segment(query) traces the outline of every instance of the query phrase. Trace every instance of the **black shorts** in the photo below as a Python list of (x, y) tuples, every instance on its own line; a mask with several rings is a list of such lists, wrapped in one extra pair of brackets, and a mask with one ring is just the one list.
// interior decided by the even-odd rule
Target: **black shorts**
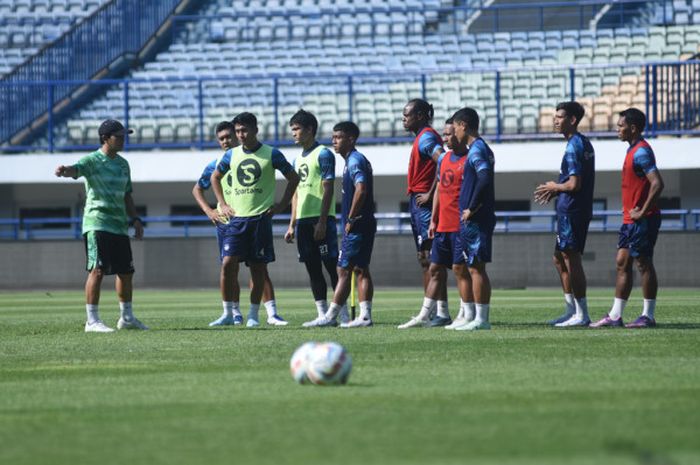
[(87, 260), (86, 267), (87, 271), (91, 271), (95, 268), (101, 269), (105, 275), (122, 274), (134, 274), (133, 260), (129, 237), (125, 235), (118, 235), (103, 231), (90, 231), (84, 234), (84, 240)]

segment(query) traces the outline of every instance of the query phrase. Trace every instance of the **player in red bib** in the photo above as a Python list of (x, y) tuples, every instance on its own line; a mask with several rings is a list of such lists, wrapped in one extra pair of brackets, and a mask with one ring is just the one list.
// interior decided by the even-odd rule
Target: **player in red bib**
[(635, 260), (641, 276), (644, 301), (642, 315), (625, 327), (632, 328), (644, 328), (656, 326), (654, 314), (658, 285), (656, 272), (653, 262), (653, 252), (661, 222), (661, 216), (657, 201), (665, 185), (657, 168), (653, 151), (642, 135), (646, 122), (646, 117), (643, 112), (634, 107), (620, 112), (617, 129), (619, 139), (629, 143), (622, 171), (622, 195), (623, 223), (620, 230), (616, 262), (617, 268), (616, 290), (614, 302), (611, 311), (602, 319), (590, 326), (595, 327), (623, 327), (622, 314), (632, 290), (633, 280), (632, 264)]
[[(432, 240), (429, 236), (428, 231), (430, 225), (432, 210), (432, 200), (436, 185), (436, 168), (439, 157), (444, 152), (440, 135), (430, 126), (434, 113), (432, 105), (421, 99), (413, 99), (408, 102), (403, 111), (403, 122), (404, 128), (417, 136), (414, 140), (409, 161), (407, 179), (411, 225), (417, 252), (417, 257), (422, 269), (424, 290), (426, 290), (430, 277), (429, 269)], [(443, 326), (450, 323), (449, 313), (447, 309), (447, 297), (446, 286), (438, 293), (437, 315), (433, 322), (434, 326)]]
[[(432, 241), (432, 247), (430, 257), (431, 264), (429, 268), (430, 278), (425, 294), (424, 301), (419, 314), (397, 328), (405, 329), (430, 325), (430, 314), (435, 310), (440, 289), (446, 288), (447, 274), (447, 267), (457, 270), (459, 266), (466, 266), (461, 252), (461, 248), (456, 246), (459, 240), (460, 217), (459, 202), (460, 187), (462, 182), (462, 176), (466, 154), (457, 155), (452, 150), (455, 140), (453, 122), (451, 118), (446, 121), (443, 133), (443, 140), (449, 151), (439, 157), (438, 164), (438, 181), (433, 201), (432, 216), (428, 232), (429, 237)], [(446, 325), (445, 329), (452, 329), (456, 326), (462, 325), (468, 318), (468, 303), (462, 302), (458, 316), (452, 323)], [(466, 294), (471, 294), (471, 286), (467, 279), (465, 283), (458, 281), (459, 285), (467, 285)], [(474, 301), (471, 297), (471, 314), (473, 319)], [(464, 275), (455, 273), (458, 277)]]

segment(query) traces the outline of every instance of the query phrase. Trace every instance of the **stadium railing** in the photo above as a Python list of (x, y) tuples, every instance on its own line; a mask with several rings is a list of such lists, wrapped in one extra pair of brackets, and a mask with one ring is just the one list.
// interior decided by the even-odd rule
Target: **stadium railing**
[[(127, 54), (136, 55), (166, 18), (171, 15), (181, 0), (113, 0), (100, 7), (95, 13), (79, 21), (56, 40), (43, 48), (35, 55), (0, 79), (0, 119), (0, 143), (6, 143), (19, 132), (41, 123), (37, 120), (45, 115), (49, 126), (53, 126), (53, 118), (58, 104), (68, 105), (64, 100), (79, 89), (84, 80), (94, 77), (98, 72), (106, 70)], [(32, 83), (38, 77), (55, 83), (50, 86)]]
[[(25, 81), (12, 83), (11, 87), (33, 89), (43, 95), (51, 95), (59, 88), (79, 86), (102, 89), (109, 87), (120, 87), (123, 113), (109, 115), (137, 128), (139, 123), (162, 124), (163, 118), (150, 117), (132, 118), (132, 106), (139, 98), (130, 96), (130, 88), (143, 83), (191, 83), (196, 103), (192, 109), (180, 109), (179, 118), (186, 121), (192, 135), (182, 140), (175, 139), (133, 142), (133, 136), (126, 139), (126, 149), (179, 148), (212, 148), (217, 146), (210, 139), (211, 128), (223, 117), (212, 117), (210, 113), (221, 108), (221, 102), (207, 95), (207, 82), (236, 82), (237, 86), (269, 84), (270, 115), (258, 115), (258, 121), (273, 130), (261, 131), (261, 138), (275, 145), (290, 145), (294, 142), (281, 132), (285, 128), (290, 105), (282, 100), (287, 91), (296, 90), (298, 95), (300, 83), (325, 81), (342, 82), (337, 89), (329, 87), (328, 92), (347, 96), (347, 119), (358, 121), (363, 134), (362, 143), (393, 143), (407, 141), (402, 130), (400, 136), (371, 136), (375, 132), (362, 121), (371, 121), (375, 110), (359, 110), (354, 104), (357, 96), (362, 93), (363, 83), (380, 77), (387, 84), (413, 82), (420, 89), (417, 93), (425, 99), (440, 77), (448, 79), (456, 75), (479, 76), (493, 83), (493, 88), (488, 87), (489, 95), (481, 95), (473, 101), (482, 116), (484, 135), (496, 141), (526, 139), (533, 140), (554, 138), (549, 126), (544, 130), (513, 131), (504, 126), (505, 113), (516, 104), (502, 97), (502, 83), (506, 78), (517, 79), (520, 73), (550, 72), (559, 74), (561, 78), (557, 78), (562, 92), (556, 99), (545, 97), (529, 99), (530, 103), (538, 107), (536, 118), (542, 116), (541, 109), (552, 106), (562, 98), (576, 99), (581, 96), (590, 99), (599, 96), (600, 86), (594, 93), (584, 92), (580, 81), (586, 79), (589, 74), (610, 70), (619, 75), (629, 72), (645, 75), (643, 108), (648, 116), (647, 136), (670, 135), (700, 135), (700, 60), (666, 62), (546, 66), (514, 68), (498, 67), (457, 67), (451, 70), (417, 73), (409, 78), (390, 73), (316, 74), (276, 74), (271, 76), (248, 74), (199, 77), (178, 77), (145, 79), (106, 79), (94, 81)], [(0, 146), (2, 152), (19, 152), (45, 150), (50, 152), (88, 150), (94, 148), (94, 137), (88, 143), (76, 144), (67, 139), (62, 145), (55, 142), (56, 121), (49, 116), (47, 131), (46, 144)], [(615, 136), (610, 123), (602, 130), (583, 131), (594, 137)], [(435, 104), (436, 117), (450, 114), (456, 108), (447, 108), (445, 102)], [(101, 120), (96, 118), (84, 121), (91, 123), (93, 132)], [(51, 116), (55, 111), (52, 99), (48, 99), (48, 112)], [(0, 81), (0, 91), (7, 92), (10, 87)], [(493, 108), (480, 108), (486, 102), (493, 102)], [(242, 106), (231, 111), (251, 110)], [(542, 87), (542, 83), (534, 81), (530, 85)], [(395, 121), (400, 120), (400, 112), (396, 112)], [(317, 110), (304, 104), (309, 111)], [(5, 122), (13, 118), (1, 118)]]
[[(11, 240), (67, 239), (81, 239), (82, 217), (60, 218), (0, 219), (0, 239)], [(210, 219), (203, 215), (176, 215), (174, 216), (143, 216), (145, 237), (208, 237), (215, 234)], [(497, 221), (495, 232), (505, 234), (544, 232), (554, 232), (556, 225), (556, 213), (552, 211), (497, 211), (496, 215)], [(662, 209), (662, 231), (700, 231), (700, 209)], [(376, 213), (378, 234), (411, 234), (410, 213)], [(589, 230), (595, 232), (604, 232), (617, 231), (621, 224), (621, 215), (619, 210), (595, 210)], [(290, 215), (281, 213), (273, 218), (273, 231), (275, 235), (281, 236), (287, 231)]]

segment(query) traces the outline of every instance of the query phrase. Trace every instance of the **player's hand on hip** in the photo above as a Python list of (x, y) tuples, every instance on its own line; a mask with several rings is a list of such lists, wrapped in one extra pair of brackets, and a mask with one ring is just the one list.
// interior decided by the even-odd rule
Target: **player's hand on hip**
[(431, 197), (429, 193), (422, 193), (416, 195), (416, 204), (421, 207), (425, 205), (430, 201), (430, 197)]
[(632, 220), (636, 222), (638, 220), (642, 218), (643, 214), (641, 209), (637, 206), (636, 206), (630, 210), (629, 211), (629, 215)]

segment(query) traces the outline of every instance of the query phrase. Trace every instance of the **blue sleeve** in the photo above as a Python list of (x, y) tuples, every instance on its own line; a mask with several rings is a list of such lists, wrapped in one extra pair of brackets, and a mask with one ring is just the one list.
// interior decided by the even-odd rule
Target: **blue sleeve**
[(487, 188), (493, 181), (494, 172), (488, 156), (481, 147), (477, 147), (477, 150), (469, 154), (468, 162), (476, 172), (477, 177), (471, 202), (468, 207), (470, 210), (474, 210), (482, 204)]
[(482, 150), (475, 150), (474, 152), (470, 153), (467, 160), (477, 174), (484, 171), (488, 174), (493, 170), (488, 159), (485, 155)]
[(219, 161), (216, 166), (216, 170), (223, 174), (227, 173), (230, 169), (230, 162), (232, 154), (232, 149), (228, 149)]
[(584, 148), (578, 139), (571, 139), (567, 145), (564, 158), (566, 163), (568, 176), (582, 176), (582, 165), (581, 161), (583, 157)]
[(361, 161), (358, 157), (354, 157), (350, 156), (352, 157), (348, 161), (348, 172), (351, 179), (354, 185), (366, 182), (366, 176), (365, 169)]
[(636, 167), (645, 174), (648, 174), (653, 171), (657, 171), (654, 154), (650, 150), (645, 147), (640, 147), (635, 153), (633, 162)]
[(331, 151), (327, 149), (323, 149), (319, 155), (319, 162), (322, 180), (331, 180), (331, 181), (335, 179), (335, 156)]
[(208, 190), (211, 186), (211, 181), (210, 179), (212, 174), (216, 168), (217, 165), (216, 160), (212, 160), (205, 168), (202, 173), (197, 183), (198, 183), (199, 187), (204, 190)]
[(431, 159), (437, 150), (442, 148), (441, 142), (435, 133), (431, 131), (427, 131), (421, 135), (419, 142), (419, 151), (421, 158), (426, 160)]
[(441, 164), (445, 156), (445, 153), (441, 153), (438, 159), (437, 165), (436, 176), (439, 182), (440, 178), (440, 174)]
[(284, 175), (288, 174), (293, 169), (292, 165), (288, 162), (282, 153), (277, 149), (273, 147), (271, 158), (273, 167)]

